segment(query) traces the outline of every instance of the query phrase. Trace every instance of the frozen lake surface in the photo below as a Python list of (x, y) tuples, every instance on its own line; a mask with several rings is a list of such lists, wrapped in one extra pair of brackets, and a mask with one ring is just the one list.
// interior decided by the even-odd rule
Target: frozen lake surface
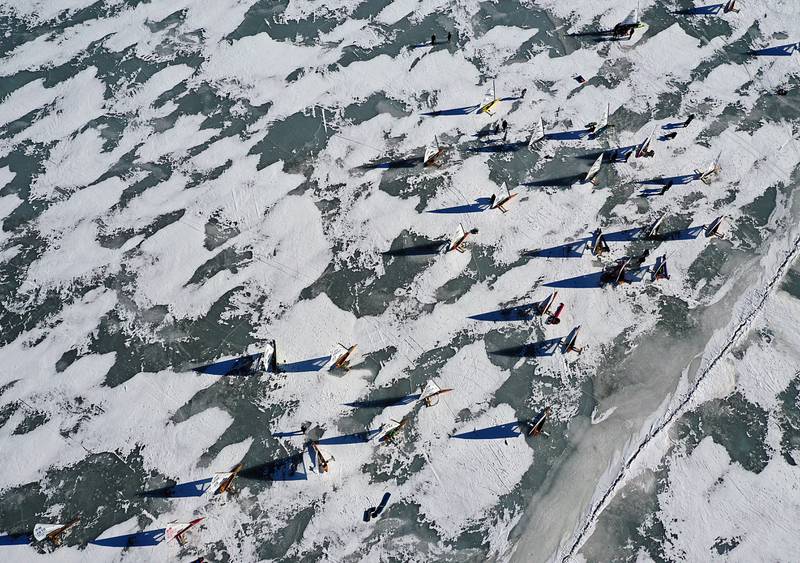
[[(737, 13), (687, 0), (640, 0), (640, 25), (631, 39), (616, 40), (608, 33), (637, 3), (593, 1), (295, 0), (4, 0), (0, 10), (0, 561), (105, 561), (633, 561), (790, 560), (799, 552), (800, 462), (800, 203), (793, 192), (798, 180), (800, 112), (800, 6), (793, 0), (742, 3)], [(57, 549), (29, 539), (35, 524), (67, 522), (81, 517)], [(204, 518), (182, 545), (164, 538), (170, 522)], [(535, 306), (554, 292), (564, 307), (557, 325), (534, 313)], [(241, 463), (232, 492), (214, 496), (210, 478)], [(632, 257), (626, 284), (601, 283), (603, 272)], [(275, 341), (280, 374), (259, 369), (260, 354)], [(449, 390), (430, 408), (419, 397), (430, 382)], [(461, 252), (443, 252), (461, 227), (472, 234)], [(330, 363), (355, 343), (349, 371), (330, 370)], [(515, 196), (502, 211), (489, 206), (504, 184)], [(544, 434), (529, 436), (530, 422), (550, 406)], [(435, 166), (422, 165), (427, 145), (444, 149)], [(610, 250), (594, 256), (598, 227)], [(595, 184), (583, 181), (593, 164), (602, 162)], [(546, 139), (527, 146), (541, 119)], [(709, 226), (721, 216), (723, 238), (711, 236)], [(633, 155), (648, 137), (653, 157)], [(719, 170), (705, 183), (699, 176), (716, 162)], [(608, 106), (608, 128), (592, 134)], [(669, 278), (653, 275), (666, 259)], [(577, 329), (576, 352), (564, 345)], [(380, 440), (402, 421), (392, 440)], [(661, 219), (657, 237), (646, 234)]]

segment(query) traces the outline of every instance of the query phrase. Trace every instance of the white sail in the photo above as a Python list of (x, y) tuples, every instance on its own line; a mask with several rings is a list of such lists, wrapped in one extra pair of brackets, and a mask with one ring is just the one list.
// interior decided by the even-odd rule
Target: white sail
[(34, 527), (33, 535), (36, 541), (41, 541), (47, 538), (48, 534), (55, 532), (59, 530), (65, 526), (65, 524), (55, 524), (37, 523)]
[(341, 345), (337, 344), (331, 348), (328, 353), (328, 359), (324, 366), (324, 367), (332, 370), (335, 364), (341, 356), (345, 353), (345, 349)]
[(606, 109), (602, 119), (596, 126), (594, 131), (595, 135), (607, 127), (609, 122), (609, 116), (610, 104), (607, 103)]
[(609, 250), (607, 243), (603, 237), (602, 230), (598, 228), (594, 234), (595, 238), (591, 248), (592, 254), (596, 256), (601, 253)]
[(652, 238), (658, 236), (658, 230), (666, 216), (666, 214), (662, 214), (659, 218), (649, 229), (647, 233), (648, 238)]
[(429, 380), (423, 389), (420, 398), (423, 401), (438, 393), (441, 389), (433, 380)]
[(650, 145), (652, 144), (654, 137), (655, 139), (657, 129), (657, 125), (654, 125), (649, 135), (646, 140), (646, 147), (649, 151)]
[(714, 160), (709, 164), (705, 170), (701, 173), (700, 178), (705, 184), (710, 184), (714, 177), (720, 172), (720, 168), (719, 161), (721, 157), (721, 151)]
[(233, 475), (233, 472), (219, 472), (214, 474), (209, 488), (212, 492), (212, 494), (216, 494), (225, 481)]
[(577, 350), (576, 344), (579, 331), (581, 327), (579, 324), (570, 334), (566, 337), (564, 345), (564, 350), (568, 352), (572, 349)]
[(624, 26), (628, 26), (635, 25), (639, 23), (639, 16), (638, 5), (637, 8), (631, 11), (628, 15), (619, 25)]
[(658, 258), (653, 270), (652, 279), (653, 281), (664, 278), (668, 279), (669, 277), (667, 270), (667, 255), (665, 254)]
[(262, 352), (261, 359), (261, 371), (268, 372), (273, 370), (277, 371), (277, 348), (276, 341), (274, 340), (267, 344)]
[(542, 117), (540, 116), (539, 120), (533, 130), (528, 146), (530, 148), (539, 143), (545, 139), (544, 126)]
[(439, 147), (438, 140), (436, 136), (434, 136), (434, 141), (426, 147), (424, 158), (424, 162), (427, 164), (431, 162), (431, 161), (439, 152)]
[(490, 115), (494, 115), (493, 110), (499, 102), (496, 95), (495, 81), (493, 79), (491, 88), (488, 90), (480, 107), (477, 111), (477, 113), (485, 113)]
[(636, 157), (639, 158), (647, 155), (650, 149), (650, 145), (656, 133), (656, 126), (654, 125), (653, 129), (646, 139), (641, 143), (636, 152)]
[(547, 407), (539, 413), (531, 422), (531, 429), (530, 434), (532, 434), (540, 432), (549, 414), (550, 409), (551, 408)]
[(457, 244), (461, 241), (465, 234), (465, 232), (462, 225), (460, 223), (455, 234), (451, 239), (450, 244), (450, 250), (454, 249), (456, 244)]
[(712, 174), (718, 172), (720, 168), (719, 163), (721, 156), (721, 150), (715, 159), (710, 163), (705, 172), (705, 174)]
[[(328, 362), (325, 366), (332, 369), (335, 367), (336, 363), (343, 359), (351, 350), (340, 343), (337, 343), (331, 350), (329, 354), (329, 358)], [(348, 360), (352, 359), (352, 353), (348, 359)], [(353, 347), (353, 351), (355, 351), (355, 347)]]
[(496, 96), (495, 80), (493, 78), (491, 88), (488, 88), (483, 100), (483, 105), (489, 104), (497, 99)]
[(508, 204), (516, 195), (508, 188), (506, 183), (504, 181), (500, 188), (500, 193), (492, 196), (492, 200), (491, 209), (498, 209), (504, 213), (508, 212), (504, 206)]
[(165, 535), (166, 540), (170, 541), (174, 539), (184, 531), (185, 531), (189, 523), (180, 523), (176, 522), (166, 528)]
[(172, 521), (168, 524), (165, 531), (165, 538), (167, 542), (177, 538), (180, 543), (184, 543), (183, 542), (180, 536), (186, 532), (204, 519), (203, 517), (187, 522)]
[(713, 221), (706, 229), (706, 237), (715, 236), (721, 237), (724, 235), (725, 221), (724, 216), (720, 216)]
[(587, 173), (585, 178), (585, 182), (592, 182), (600, 171), (602, 164), (604, 155), (601, 153), (595, 161), (590, 169)]
[(630, 262), (630, 258), (626, 258), (619, 266), (615, 280), (615, 284), (619, 284), (625, 281), (624, 277), (625, 277), (626, 270)]
[(547, 313), (549, 309), (553, 304), (559, 292), (555, 291), (541, 303), (540, 310), (541, 314)]

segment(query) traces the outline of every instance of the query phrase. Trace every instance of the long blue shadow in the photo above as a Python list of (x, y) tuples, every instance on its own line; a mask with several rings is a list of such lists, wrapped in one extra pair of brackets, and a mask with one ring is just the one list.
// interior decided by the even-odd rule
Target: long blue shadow
[(541, 249), (537, 249), (525, 252), (525, 256), (541, 258), (578, 258), (583, 256), (583, 249), (590, 238), (584, 238), (557, 246)]
[(613, 29), (608, 29), (606, 30), (596, 30), (584, 32), (569, 33), (565, 34), (570, 37), (603, 37), (608, 36), (613, 34)]
[(4, 546), (25, 545), (32, 543), (32, 536), (28, 534), (8, 534), (0, 536), (0, 547)]
[(106, 547), (124, 548), (129, 547), (145, 547), (157, 545), (163, 541), (165, 536), (165, 528), (116, 536), (108, 538), (94, 540), (88, 543), (95, 545)]
[(467, 317), (473, 320), (497, 322), (510, 321), (526, 321), (532, 319), (536, 312), (536, 303), (520, 305), (496, 310)]
[(532, 343), (491, 351), (490, 354), (499, 356), (523, 358), (538, 357), (545, 357), (553, 355), (557, 350), (562, 338), (552, 338)]
[(301, 453), (291, 455), (264, 463), (244, 468), (239, 472), (238, 477), (247, 479), (265, 481), (290, 481), (307, 480), (307, 476)]
[(375, 517), (379, 515), (388, 503), (389, 499), (391, 495), (389, 492), (385, 492), (378, 506), (372, 509), (372, 516)]
[(722, 4), (718, 4), (703, 6), (696, 7), (675, 11), (674, 13), (677, 15), (716, 15), (723, 8), (724, 4), (720, 3)]
[(678, 229), (662, 233), (656, 237), (659, 239), (666, 241), (689, 240), (697, 238), (704, 230), (704, 226), (700, 225), (701, 226), (692, 226), (682, 229)]
[[(644, 275), (650, 267), (642, 265), (642, 260), (640, 259), (633, 258), (628, 268), (626, 269), (624, 278), (627, 283), (634, 283), (642, 281), (644, 279)], [(612, 265), (607, 268), (601, 278), (601, 285), (604, 286), (609, 283), (612, 287), (619, 287), (614, 281), (614, 277), (616, 274), (616, 265)], [(618, 265), (624, 259), (621, 259), (617, 261)], [(571, 332), (569, 336), (573, 335)]]
[(296, 481), (307, 480), (307, 473), (301, 454), (298, 459), (296, 458), (288, 458), (281, 464), (275, 466), (270, 475), (270, 479), (273, 481)]
[(474, 203), (428, 211), (428, 213), (443, 214), (451, 214), (472, 213), (481, 212), (489, 208), (490, 202), (490, 198), (482, 197), (476, 199)]
[(464, 106), (460, 107), (434, 111), (430, 112), (422, 113), (422, 115), (427, 116), (436, 117), (440, 116), (444, 116), (467, 115), (480, 108), (482, 106), (479, 104), (468, 106)]
[(639, 145), (629, 145), (624, 147), (615, 147), (610, 149), (599, 151), (591, 151), (580, 154), (575, 157), (580, 160), (596, 160), (598, 156), (603, 155), (603, 162), (625, 162), (626, 156), (630, 153), (636, 150)]
[(417, 49), (421, 48), (439, 46), (443, 46), (450, 45), (450, 41), (437, 39), (435, 42), (431, 43), (430, 40), (420, 43), (409, 45), (409, 49)]
[(402, 158), (398, 159), (377, 161), (359, 166), (358, 168), (367, 170), (376, 169), (387, 169), (408, 168), (412, 168), (422, 164), (425, 160), (421, 157), (410, 157), (406, 158)]
[[(636, 149), (639, 145), (633, 145), (629, 146), (623, 146), (603, 151), (604, 157), (604, 162), (614, 163), (627, 161), (629, 157)], [(594, 156), (596, 157), (599, 153)]]
[(196, 481), (181, 483), (171, 486), (145, 491), (138, 494), (142, 497), (163, 498), (177, 498), (198, 497), (203, 495), (207, 490), (212, 478), (205, 478)]
[(642, 265), (637, 267), (628, 269), (626, 272), (626, 280), (630, 283), (634, 283), (642, 281), (649, 269), (649, 266)]
[(490, 136), (499, 134), (499, 129), (496, 129), (494, 125), (490, 123), (480, 130), (473, 135), (475, 137), (479, 139)]
[(690, 183), (700, 178), (700, 173), (692, 173), (690, 174), (685, 174), (669, 177), (662, 177), (639, 181), (639, 185), (665, 185), (671, 181), (673, 185), (681, 185)]
[(613, 32), (609, 32), (603, 33), (601, 32), (596, 36), (592, 39), (596, 42), (611, 42), (622, 41), (626, 39), (621, 37), (614, 37)]
[(517, 141), (515, 142), (506, 142), (484, 145), (477, 147), (470, 147), (466, 149), (467, 152), (478, 153), (497, 153), (516, 152), (527, 145), (527, 142), (523, 141)]
[(202, 366), (193, 368), (193, 371), (210, 375), (229, 376), (245, 376), (252, 375), (256, 370), (256, 368), (259, 364), (263, 353), (255, 353)]
[(330, 355), (289, 363), (280, 364), (279, 368), (281, 372), (290, 373), (316, 372), (321, 370), (331, 359)]
[(500, 439), (517, 437), (521, 434), (518, 429), (520, 425), (519, 422), (515, 421), (494, 426), (453, 435), (450, 437), (459, 439), (474, 440)]
[(753, 56), (791, 56), (796, 51), (800, 51), (800, 42), (794, 43), (785, 45), (772, 47), (756, 50), (752, 50), (748, 53)]
[[(626, 269), (624, 278), (627, 283), (634, 283), (642, 281), (644, 279), (644, 275), (649, 270), (649, 266), (643, 265), (643, 260), (632, 258), (629, 267)], [(611, 284), (612, 287), (618, 287), (618, 285), (613, 282), (613, 277), (616, 273), (614, 266), (610, 266), (606, 271), (609, 277), (606, 277), (603, 281), (604, 284)], [(573, 335), (570, 332), (570, 337)], [(577, 329), (573, 329), (574, 332)]]
[(607, 161), (609, 153), (612, 149), (608, 150), (603, 150), (591, 151), (580, 154), (573, 157), (580, 160), (586, 160), (593, 161), (602, 154), (604, 155), (604, 161)]
[(569, 140), (578, 140), (583, 138), (587, 136), (591, 133), (591, 129), (580, 129), (578, 130), (567, 131), (557, 132), (550, 132), (546, 134), (546, 140), (564, 141)]
[(328, 438), (324, 438), (317, 441), (318, 445), (325, 445), (329, 446), (338, 445), (344, 445), (368, 442), (380, 432), (380, 429), (371, 429), (346, 435), (342, 435)]
[(675, 122), (677, 123), (672, 123), (666, 124), (662, 126), (662, 130), (671, 130), (680, 128), (684, 128), (684, 122)]
[(521, 185), (532, 187), (569, 187), (576, 183), (583, 181), (585, 174), (576, 174), (572, 175), (564, 176), (532, 181), (523, 183)]
[(309, 442), (306, 446), (306, 448), (309, 458), (309, 465), (312, 469), (316, 467), (318, 472), (319, 469), (318, 464), (318, 457), (317, 452)]
[(659, 188), (646, 188), (648, 189), (644, 189), (638, 194), (642, 197), (652, 197), (656, 196), (661, 195), (663, 189)]
[(392, 406), (396, 406), (409, 404), (419, 399), (421, 394), (417, 393), (408, 395), (378, 399), (358, 401), (343, 404), (347, 406), (360, 409), (368, 409), (375, 408), (380, 409)]
[(546, 283), (544, 286), (558, 288), (566, 288), (583, 289), (599, 287), (602, 275), (602, 272), (596, 272), (587, 274)]
[(445, 246), (449, 243), (445, 241), (432, 241), (408, 247), (391, 249), (382, 253), (384, 256), (397, 257), (427, 256), (440, 254)]
[(303, 435), (303, 430), (296, 430), (294, 431), (284, 431), (272, 432), (272, 436), (276, 438), (283, 438)]
[(566, 35), (572, 37), (587, 37), (591, 39), (595, 42), (623, 42), (628, 40), (628, 36), (615, 36), (613, 29), (602, 29), (585, 32), (571, 33)]
[(618, 231), (603, 233), (605, 240), (611, 242), (628, 242), (633, 240), (642, 230), (640, 227), (635, 227), (631, 228)]
[(614, 34), (614, 28), (610, 29), (603, 29), (584, 32), (572, 33), (568, 33), (567, 36), (572, 37), (586, 37), (597, 43), (602, 42), (625, 42), (629, 40), (628, 35), (616, 36)]

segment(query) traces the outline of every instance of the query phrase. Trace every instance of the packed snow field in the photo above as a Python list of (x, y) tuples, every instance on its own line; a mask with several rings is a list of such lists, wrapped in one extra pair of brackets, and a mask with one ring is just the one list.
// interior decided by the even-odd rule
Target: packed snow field
[[(722, 4), (642, 0), (634, 37), (619, 39), (606, 32), (629, 15), (637, 2), (603, 1), (286, 0), (0, 0), (0, 532), (2, 561), (432, 561), (791, 560), (800, 550), (794, 522), (800, 506), (800, 330), (794, 321), (800, 313), (800, 203), (793, 192), (798, 175), (800, 5), (794, 0), (748, 0), (727, 13)], [(30, 538), (36, 523), (65, 523), (80, 516), (58, 547)], [(635, 259), (626, 284), (602, 283), (603, 273), (625, 256)], [(533, 307), (557, 290), (561, 322), (549, 324)], [(214, 496), (210, 478), (242, 463), (230, 492)], [(165, 538), (167, 526), (203, 517), (181, 543)], [(260, 353), (275, 341), (280, 374), (262, 367)], [(429, 408), (419, 395), (431, 380), (447, 391)], [(357, 344), (349, 370), (329, 369), (342, 349)], [(459, 227), (472, 232), (461, 251), (443, 252)], [(516, 195), (502, 211), (489, 206), (504, 184)], [(423, 166), (425, 147), (437, 142), (444, 150), (434, 166)], [(544, 434), (529, 436), (530, 422), (550, 406)], [(611, 250), (597, 257), (590, 250), (600, 227)], [(651, 133), (653, 157), (631, 155)], [(588, 124), (600, 122), (608, 103), (610, 125), (594, 134)], [(527, 146), (541, 118), (546, 139)], [(668, 262), (669, 278), (654, 275), (660, 256)], [(593, 163), (602, 163), (594, 184), (584, 180)], [(563, 345), (579, 326), (575, 352)], [(718, 156), (719, 172), (699, 179)], [(645, 234), (663, 216), (658, 237)], [(718, 238), (708, 227), (723, 216)], [(392, 440), (380, 440), (402, 421)]]

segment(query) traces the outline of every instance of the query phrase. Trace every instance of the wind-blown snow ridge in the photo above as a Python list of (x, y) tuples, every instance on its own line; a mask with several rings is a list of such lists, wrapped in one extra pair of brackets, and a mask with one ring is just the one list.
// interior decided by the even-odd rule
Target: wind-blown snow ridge
[(652, 427), (630, 455), (602, 496), (590, 511), (588, 517), (581, 527), (568, 551), (561, 559), (562, 563), (568, 561), (584, 543), (602, 513), (625, 479), (629, 470), (649, 443), (669, 426), (679, 415), (683, 414), (702, 383), (719, 362), (746, 332), (754, 318), (762, 309), (775, 286), (781, 281), (800, 250), (800, 236), (798, 236), (771, 278), (762, 291), (758, 301), (732, 332), (722, 347), (696, 379), (679, 403), (654, 427)]

